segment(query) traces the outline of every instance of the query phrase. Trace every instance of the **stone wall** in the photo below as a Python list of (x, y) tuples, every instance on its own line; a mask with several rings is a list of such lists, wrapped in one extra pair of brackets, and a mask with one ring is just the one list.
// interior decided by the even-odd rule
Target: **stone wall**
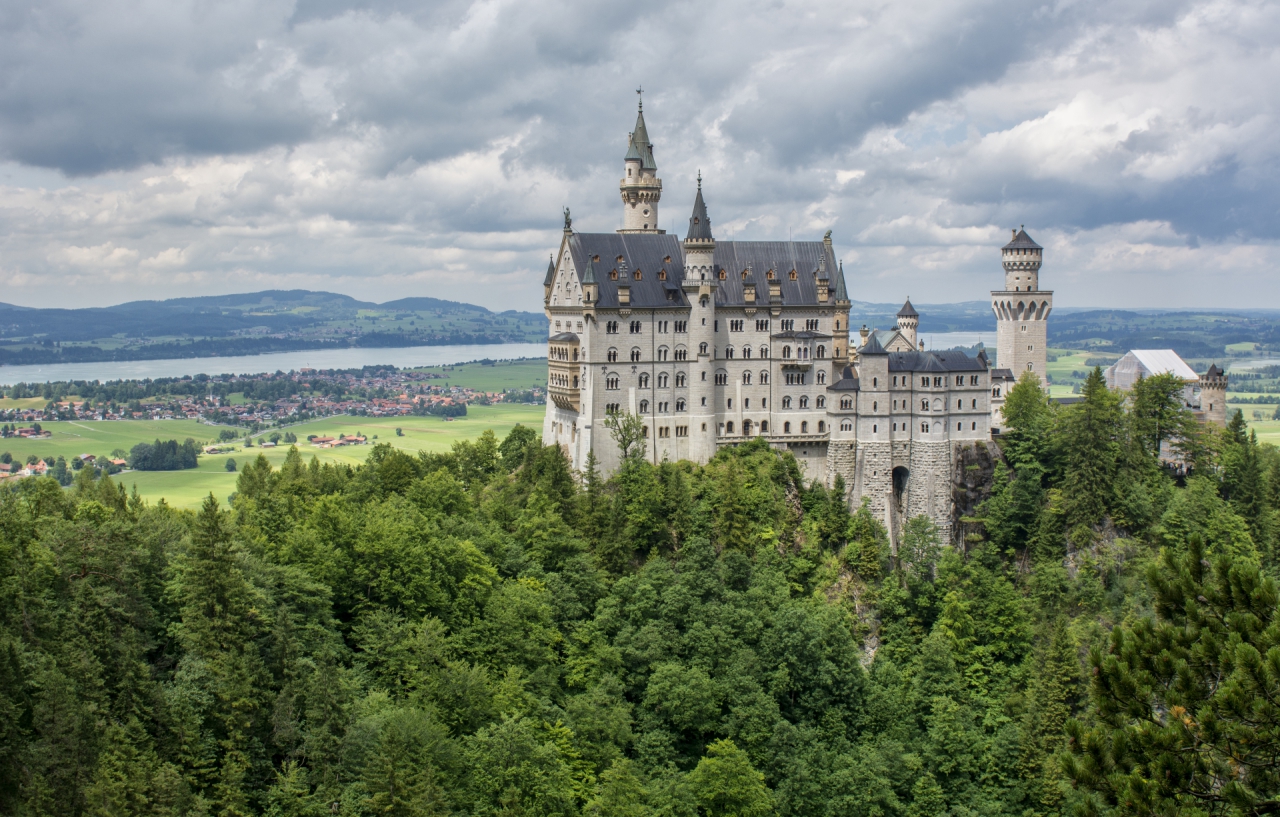
[(1004, 458), (996, 442), (971, 443), (956, 445), (952, 484), (953, 515), (952, 520), (952, 544), (962, 546), (967, 535), (971, 533), (981, 533), (980, 526), (972, 523), (966, 524), (962, 520), (976, 516), (979, 506), (990, 497), (993, 487), (993, 480), (996, 464)]

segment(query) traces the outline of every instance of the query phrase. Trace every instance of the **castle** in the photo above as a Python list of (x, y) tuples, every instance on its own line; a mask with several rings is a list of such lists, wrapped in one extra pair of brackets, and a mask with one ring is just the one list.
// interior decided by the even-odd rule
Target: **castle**
[(662, 187), (641, 104), (628, 144), (620, 186), (624, 227), (613, 234), (576, 232), (566, 210), (563, 236), (544, 280), (544, 308), (549, 322), (548, 395), (542, 441), (561, 446), (578, 470), (592, 451), (605, 474), (617, 469), (621, 455), (604, 422), (611, 413), (626, 412), (643, 417), (646, 458), (708, 462), (719, 449), (759, 437), (795, 455), (807, 477), (833, 485), (838, 474), (854, 507), (865, 497), (895, 538), (905, 519), (925, 513), (950, 537), (954, 529), (953, 480), (961, 450), (986, 443), (999, 424), (1004, 395), (1023, 370), (1045, 376), (1046, 326), (1053, 293), (1038, 289), (1042, 249), (1022, 230), (1003, 249), (1005, 288), (990, 293), (998, 324), (998, 361), (1008, 368), (992, 369), (984, 352), (926, 351), (916, 337), (919, 315), (907, 300), (892, 330), (850, 332), (848, 286), (828, 231), (821, 241), (717, 241), (699, 180), (684, 241), (657, 228)]

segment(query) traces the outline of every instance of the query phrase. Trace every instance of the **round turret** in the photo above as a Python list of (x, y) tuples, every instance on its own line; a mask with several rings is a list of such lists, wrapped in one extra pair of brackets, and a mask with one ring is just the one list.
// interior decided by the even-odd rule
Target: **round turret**
[(1012, 240), (1002, 248), (1002, 261), (1006, 276), (1006, 291), (1038, 291), (1038, 275), (1042, 262), (1043, 248), (1031, 239), (1023, 229), (1013, 231)]

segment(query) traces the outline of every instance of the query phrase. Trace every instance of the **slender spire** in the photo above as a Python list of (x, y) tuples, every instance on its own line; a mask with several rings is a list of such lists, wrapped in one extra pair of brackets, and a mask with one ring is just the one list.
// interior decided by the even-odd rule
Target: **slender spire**
[(843, 264), (841, 260), (838, 268), (838, 272), (836, 276), (835, 285), (835, 297), (837, 301), (848, 301), (849, 299), (847, 294), (845, 278), (843, 271)]
[(656, 163), (652, 151), (653, 146), (649, 139), (643, 113), (642, 100), (641, 100), (637, 116), (636, 124), (631, 137), (632, 144), (629, 149), (627, 158), (631, 158), (631, 146), (637, 151), (642, 162), (642, 169), (656, 171)]
[(551, 286), (554, 280), (555, 270), (554, 258), (549, 255), (549, 264), (544, 281), (544, 286)]
[(593, 257), (590, 255), (587, 256), (587, 265), (582, 280), (582, 284), (595, 284), (597, 283), (595, 275)]
[(686, 241), (709, 241), (713, 240), (710, 221), (701, 188), (701, 178), (699, 170), (698, 181), (698, 186), (692, 213), (689, 222), (689, 226)]

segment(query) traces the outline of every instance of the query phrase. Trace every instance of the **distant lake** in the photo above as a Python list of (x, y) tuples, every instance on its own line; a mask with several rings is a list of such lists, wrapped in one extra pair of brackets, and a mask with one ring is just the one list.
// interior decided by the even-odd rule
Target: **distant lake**
[(918, 332), (918, 340), (924, 340), (926, 351), (937, 350), (941, 351), (958, 347), (971, 347), (981, 342), (989, 348), (994, 350), (996, 343), (996, 331), (987, 332), (944, 332), (940, 333)]
[(303, 369), (350, 369), (376, 365), (388, 365), (404, 368), (445, 365), (488, 359), (545, 358), (546, 345), (538, 343), (512, 343), (507, 344), (409, 347), (401, 348), (361, 348), (308, 350), (247, 356), (6, 366), (0, 366), (0, 385), (8, 386), (18, 382), (41, 383), (49, 381), (154, 379), (164, 377), (181, 377), (189, 375), (252, 374)]

